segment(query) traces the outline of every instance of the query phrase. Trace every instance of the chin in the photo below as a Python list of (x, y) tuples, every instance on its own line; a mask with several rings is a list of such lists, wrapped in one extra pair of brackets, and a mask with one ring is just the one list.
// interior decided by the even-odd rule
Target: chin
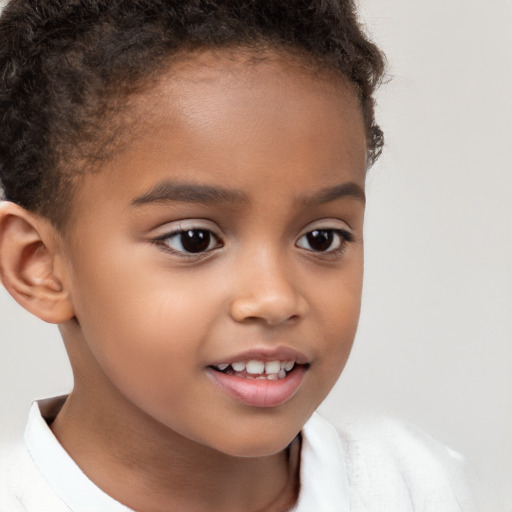
[(265, 457), (274, 455), (284, 450), (291, 443), (301, 430), (300, 427), (295, 429), (285, 428), (273, 425), (266, 428), (261, 428), (251, 429), (250, 431), (241, 429), (237, 432), (227, 431), (224, 432), (221, 439), (211, 445), (215, 449), (229, 456), (236, 457)]

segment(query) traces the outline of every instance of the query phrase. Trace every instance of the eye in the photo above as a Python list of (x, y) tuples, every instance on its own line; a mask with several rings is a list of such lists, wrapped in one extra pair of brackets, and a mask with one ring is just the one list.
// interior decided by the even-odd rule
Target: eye
[(156, 240), (160, 244), (164, 245), (173, 252), (185, 254), (198, 254), (208, 252), (222, 246), (222, 244), (216, 235), (211, 231), (207, 229), (197, 228), (192, 229), (182, 229), (165, 235)]
[(338, 229), (315, 229), (305, 234), (299, 238), (296, 245), (300, 248), (315, 252), (328, 253), (336, 253), (342, 251), (347, 243), (353, 241), (353, 235), (347, 231)]

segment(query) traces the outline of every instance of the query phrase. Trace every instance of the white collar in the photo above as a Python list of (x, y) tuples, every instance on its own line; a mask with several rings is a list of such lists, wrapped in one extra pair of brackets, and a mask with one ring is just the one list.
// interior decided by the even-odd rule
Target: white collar
[[(129, 508), (115, 500), (100, 489), (84, 474), (56, 439), (43, 417), (51, 416), (61, 407), (65, 396), (32, 403), (25, 435), (25, 442), (29, 452), (37, 467), (60, 497), (73, 512), (133, 512)], [(346, 512), (350, 511), (348, 477), (343, 450), (338, 434), (332, 425), (315, 413), (303, 428), (302, 435), (301, 464), (300, 474), (301, 484), (298, 503), (292, 511), (299, 512), (321, 511), (326, 512)]]
[(302, 432), (301, 467), (300, 471), (301, 487), (299, 499), (293, 512), (310, 512), (314, 511), (331, 512), (350, 512), (350, 493), (348, 473), (346, 465), (346, 456), (338, 433), (334, 427), (317, 413), (315, 413), (305, 425)]
[(86, 476), (60, 444), (41, 415), (48, 416), (47, 412), (58, 410), (62, 404), (64, 396), (32, 403), (28, 423), (25, 430), (25, 443), (34, 462), (56, 492), (72, 512), (133, 512), (129, 508), (115, 500), (100, 489)]

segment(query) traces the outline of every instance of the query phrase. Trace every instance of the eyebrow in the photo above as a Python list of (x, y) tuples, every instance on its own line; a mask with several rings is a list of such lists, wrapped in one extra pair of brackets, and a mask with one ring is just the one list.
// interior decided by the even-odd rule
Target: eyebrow
[[(171, 202), (216, 203), (238, 203), (248, 201), (248, 195), (240, 191), (214, 186), (166, 180), (157, 184), (146, 193), (133, 199), (131, 205), (138, 206), (152, 203)], [(355, 198), (365, 202), (365, 194), (363, 188), (352, 182), (347, 182), (331, 187), (327, 187), (309, 196), (303, 196), (298, 201), (304, 205), (311, 206), (324, 204), (347, 196)]]
[(213, 186), (165, 180), (155, 185), (152, 189), (140, 196), (132, 200), (132, 205), (135, 206), (158, 202), (173, 202), (218, 203), (231, 203), (242, 202), (248, 199), (247, 195), (239, 191)]
[(364, 203), (366, 202), (366, 197), (363, 188), (357, 184), (352, 182), (347, 182), (331, 187), (327, 187), (310, 196), (305, 196), (300, 199), (302, 203), (309, 206), (321, 205), (345, 197), (350, 197), (358, 199)]

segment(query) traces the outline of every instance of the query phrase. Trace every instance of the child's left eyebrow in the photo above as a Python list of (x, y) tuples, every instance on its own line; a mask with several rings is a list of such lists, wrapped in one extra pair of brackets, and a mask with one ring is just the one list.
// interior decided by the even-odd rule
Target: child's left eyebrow
[(353, 182), (346, 182), (332, 187), (326, 187), (311, 195), (301, 197), (299, 200), (304, 206), (315, 206), (327, 203), (345, 197), (351, 197), (360, 200), (365, 205), (366, 199), (364, 188)]

